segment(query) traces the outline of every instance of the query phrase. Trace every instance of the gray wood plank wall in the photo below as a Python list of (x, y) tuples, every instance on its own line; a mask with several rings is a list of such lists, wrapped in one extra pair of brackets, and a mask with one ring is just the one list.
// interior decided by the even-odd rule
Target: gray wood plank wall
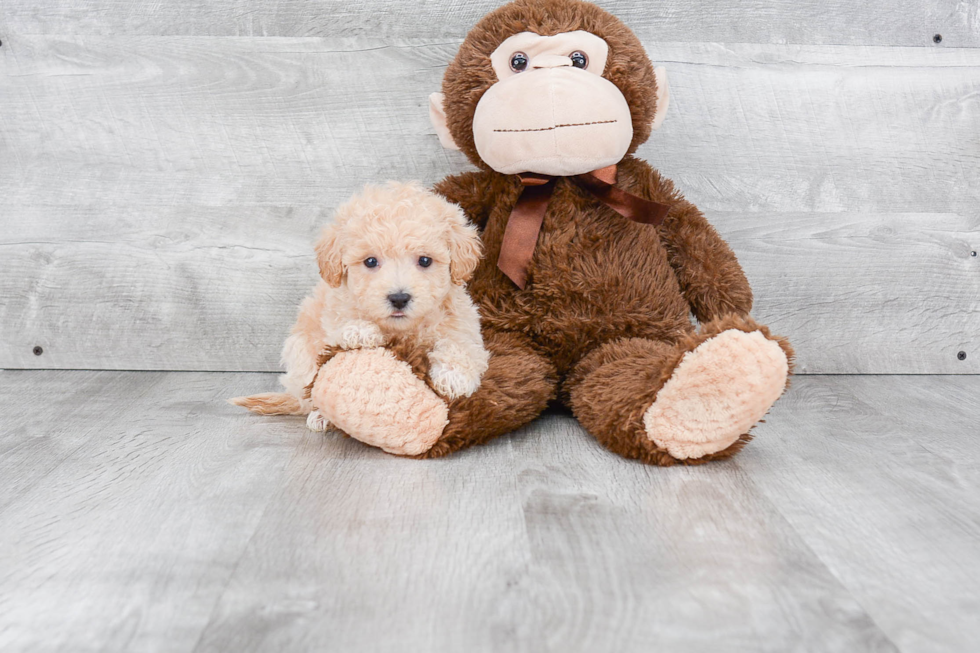
[[(311, 240), (332, 209), (365, 182), (416, 178), (428, 182), (470, 167), (458, 154), (443, 152), (427, 121), (426, 101), (469, 26), (494, 3), (373, 1), (362, 3), (289, 2), (131, 3), (113, 0), (0, 1), (0, 368), (273, 370), (299, 300), (316, 279)], [(707, 213), (740, 256), (757, 294), (756, 317), (794, 340), (802, 371), (814, 373), (980, 373), (980, 225), (980, 11), (976, 3), (906, 0), (891, 3), (762, 1), (735, 3), (622, 1), (602, 3), (636, 27), (653, 60), (668, 67), (673, 97), (665, 126), (640, 151)]]
[[(217, 0), (198, 0), (178, 2), (134, 2), (130, 0), (4, 0), (0, 17), (0, 29), (7, 33), (73, 35), (287, 36), (409, 38), (459, 38), (483, 15), (503, 3), (498, 0)], [(716, 0), (604, 0), (597, 3), (621, 18), (641, 37), (657, 41), (881, 45), (929, 45), (935, 33), (942, 33), (944, 45), (958, 47), (980, 47), (980, 6), (971, 0), (889, 0), (885, 2), (861, 2), (854, 0), (743, 0), (735, 3)]]

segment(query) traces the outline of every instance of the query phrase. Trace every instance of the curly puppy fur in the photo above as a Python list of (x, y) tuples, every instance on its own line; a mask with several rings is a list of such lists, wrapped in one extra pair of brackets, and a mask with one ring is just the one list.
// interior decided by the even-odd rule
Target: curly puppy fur
[[(280, 379), (287, 392), (236, 398), (231, 402), (262, 414), (308, 414), (314, 409), (308, 391), (321, 364), (326, 361), (323, 352), (397, 344), (399, 351), (424, 352), (426, 373), (432, 389), (448, 400), (474, 393), (487, 366), (488, 354), (482, 343), (478, 314), (464, 287), (479, 259), (481, 248), (475, 228), (469, 225), (458, 207), (416, 184), (391, 183), (382, 187), (371, 186), (337, 209), (333, 223), (325, 227), (315, 249), (322, 279), (300, 307), (298, 319), (285, 343), (281, 356), (287, 372)], [(398, 293), (411, 295), (406, 306), (394, 306), (389, 296)], [(432, 262), (425, 267), (419, 263), (423, 256)], [(375, 265), (364, 265), (371, 258)]]

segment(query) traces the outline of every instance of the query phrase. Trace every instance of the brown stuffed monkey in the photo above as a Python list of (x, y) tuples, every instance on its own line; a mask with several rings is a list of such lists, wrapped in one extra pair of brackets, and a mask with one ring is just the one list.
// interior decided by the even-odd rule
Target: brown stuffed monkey
[[(410, 364), (368, 351), (347, 351), (330, 360), (319, 375), (311, 396), (330, 421), (357, 439), (405, 456), (438, 457), (514, 430), (533, 419), (558, 397), (593, 436), (614, 452), (652, 464), (696, 463), (732, 456), (750, 439), (749, 432), (786, 388), (793, 354), (789, 344), (749, 318), (753, 294), (733, 253), (695, 206), (683, 199), (670, 181), (632, 154), (664, 117), (668, 96), (665, 74), (654, 68), (636, 36), (617, 19), (597, 6), (577, 0), (518, 0), (488, 14), (471, 30), (445, 74), (442, 93), (432, 95), (430, 114), (443, 146), (459, 149), (481, 170), (448, 177), (434, 187), (481, 226), (486, 254), (468, 287), (481, 312), (485, 343), (492, 359), (477, 393), (448, 404), (414, 379)], [(696, 331), (689, 320), (692, 312), (701, 326)]]

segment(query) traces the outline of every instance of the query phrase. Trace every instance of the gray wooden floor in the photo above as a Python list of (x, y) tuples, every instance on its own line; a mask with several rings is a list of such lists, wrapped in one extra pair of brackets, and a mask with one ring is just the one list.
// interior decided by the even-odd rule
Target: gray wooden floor
[[(980, 183), (980, 9), (977, 1), (598, 0), (635, 30), (655, 63), (667, 67), (673, 97), (665, 125), (638, 152), (705, 212), (739, 256), (756, 294), (754, 316), (794, 342), (802, 374), (959, 374), (964, 376), (800, 376), (738, 460), (699, 468), (656, 469), (625, 461), (601, 449), (568, 415), (553, 413), (508, 438), (440, 461), (404, 461), (337, 437), (308, 433), (299, 418), (256, 418), (224, 403), (225, 397), (275, 388), (273, 371), (299, 301), (317, 279), (312, 240), (338, 204), (366, 182), (418, 179), (428, 183), (470, 168), (461, 154), (443, 151), (428, 121), (427, 100), (472, 24), (502, 0), (189, 0), (177, 3), (92, 0), (0, 0), (0, 369), (0, 395), (0, 653), (15, 651), (610, 651), (980, 651), (980, 375)], [(197, 372), (84, 372), (53, 369), (202, 370)]]
[(222, 403), (229, 396), (273, 387), (272, 374), (2, 371), (0, 386), (0, 651), (689, 651), (975, 651), (980, 640), (980, 376), (814, 376), (799, 378), (738, 460), (696, 468), (657, 469), (626, 461), (603, 450), (567, 415), (554, 412), (509, 438), (435, 462), (397, 459), (338, 436), (309, 433), (299, 418), (259, 418)]

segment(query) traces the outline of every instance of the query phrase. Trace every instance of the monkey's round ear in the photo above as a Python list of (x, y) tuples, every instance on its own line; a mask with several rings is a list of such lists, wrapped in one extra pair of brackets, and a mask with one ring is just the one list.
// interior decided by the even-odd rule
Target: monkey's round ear
[(666, 71), (664, 67), (660, 66), (655, 68), (654, 72), (656, 81), (657, 88), (656, 109), (652, 125), (652, 129), (656, 130), (660, 127), (665, 117), (669, 103), (670, 94)]
[(449, 130), (444, 107), (444, 94), (437, 92), (429, 95), (429, 117), (441, 144), (446, 149), (455, 150), (459, 150)]
[(328, 225), (322, 230), (321, 235), (315, 246), (320, 275), (329, 286), (336, 288), (341, 285), (344, 271), (340, 243), (340, 235), (337, 228), (333, 225)]

